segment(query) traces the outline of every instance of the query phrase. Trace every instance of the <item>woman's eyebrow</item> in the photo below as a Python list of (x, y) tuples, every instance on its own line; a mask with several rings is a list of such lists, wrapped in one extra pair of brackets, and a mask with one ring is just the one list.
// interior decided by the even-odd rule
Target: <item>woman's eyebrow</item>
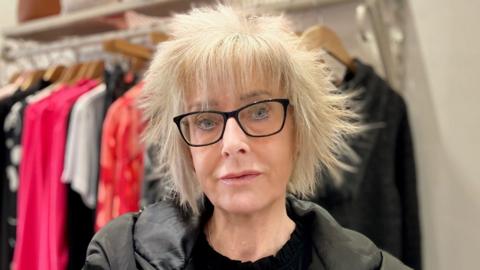
[[(219, 102), (216, 100), (210, 99), (205, 102), (201, 102), (199, 101), (195, 102), (189, 106), (187, 107), (188, 111), (193, 111), (209, 109), (210, 108), (214, 108), (219, 106)], [(246, 101), (251, 100), (255, 98), (262, 97), (272, 97), (271, 92), (264, 90), (256, 90), (251, 92), (243, 94), (239, 97), (241, 101)]]
[(188, 107), (188, 111), (192, 111), (203, 110), (218, 106), (218, 102), (214, 100), (209, 100), (206, 102), (196, 102), (191, 105)]
[(241, 95), (240, 100), (250, 100), (250, 99), (264, 96), (265, 97), (271, 97), (271, 92), (264, 90), (257, 90)]

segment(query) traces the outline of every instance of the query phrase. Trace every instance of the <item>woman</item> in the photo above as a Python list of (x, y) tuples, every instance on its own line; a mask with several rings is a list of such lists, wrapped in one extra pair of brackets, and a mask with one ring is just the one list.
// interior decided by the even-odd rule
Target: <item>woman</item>
[(344, 140), (346, 135), (358, 132), (360, 128), (353, 123), (357, 116), (347, 109), (347, 98), (336, 92), (316, 55), (303, 49), (283, 17), (249, 17), (229, 7), (220, 5), (214, 8), (196, 9), (187, 14), (174, 16), (172, 24), (171, 39), (160, 46), (147, 74), (141, 103), (148, 121), (146, 141), (161, 146), (159, 159), (170, 182), (174, 198), (150, 206), (138, 213), (125, 215), (113, 221), (96, 235), (89, 246), (85, 269), (378, 269), (408, 269), (395, 259), (379, 249), (363, 235), (341, 228), (325, 210), (314, 204), (296, 198), (311, 195), (315, 187), (315, 170), (322, 169), (337, 176), (347, 166), (337, 159), (338, 154), (349, 150)]

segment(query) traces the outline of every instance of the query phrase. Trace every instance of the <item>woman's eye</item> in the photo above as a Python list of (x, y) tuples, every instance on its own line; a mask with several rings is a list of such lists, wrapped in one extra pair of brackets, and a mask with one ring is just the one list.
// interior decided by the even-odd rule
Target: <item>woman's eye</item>
[(252, 113), (252, 118), (255, 120), (260, 120), (264, 119), (268, 117), (268, 108), (264, 107), (259, 107), (261, 108), (256, 108)]
[(216, 127), (216, 122), (212, 119), (204, 118), (202, 119), (198, 119), (196, 122), (196, 126), (201, 129), (204, 130), (210, 130)]

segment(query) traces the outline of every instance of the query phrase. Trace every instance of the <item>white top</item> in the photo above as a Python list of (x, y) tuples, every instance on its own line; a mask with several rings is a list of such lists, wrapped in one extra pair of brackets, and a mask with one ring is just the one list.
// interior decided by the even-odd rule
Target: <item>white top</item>
[(106, 84), (101, 84), (80, 97), (75, 104), (71, 112), (65, 153), (64, 168), (61, 180), (65, 183), (71, 183), (71, 189), (81, 195), (82, 199), (86, 206), (93, 209), (96, 204), (96, 195), (99, 165), (100, 137), (101, 129), (103, 122), (103, 118), (106, 90)]

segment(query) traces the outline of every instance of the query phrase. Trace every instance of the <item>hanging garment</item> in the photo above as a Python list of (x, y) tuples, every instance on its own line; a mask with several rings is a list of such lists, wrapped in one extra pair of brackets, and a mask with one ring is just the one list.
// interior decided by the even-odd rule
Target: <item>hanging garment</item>
[(83, 197), (71, 188), (70, 184), (67, 184), (67, 209), (68, 207), (67, 215), (66, 234), (68, 245), (68, 264), (66, 269), (71, 270), (77, 270), (82, 268), (86, 258), (86, 251), (89, 243), (95, 232), (94, 229), (94, 223), (95, 211), (86, 206), (83, 202)]
[(80, 97), (73, 107), (71, 114), (66, 146), (64, 170), (62, 176), (63, 183), (71, 183), (71, 188), (81, 196), (85, 205), (94, 210), (96, 204), (96, 200), (98, 177), (98, 157), (101, 126), (103, 122), (104, 100), (106, 92), (106, 88), (105, 84), (101, 84), (94, 89)]
[(17, 227), (17, 241), (14, 256), (15, 269), (45, 269), (62, 270), (66, 268), (68, 260), (68, 249), (66, 235), (66, 209), (67, 189), (61, 181), (61, 176), (63, 169), (65, 144), (68, 121), (68, 116), (73, 105), (80, 96), (89, 91), (99, 83), (95, 81), (85, 80), (72, 87), (66, 86), (54, 92), (47, 97), (28, 106), (25, 111), (22, 138), (23, 157), (20, 164), (20, 181), (17, 203), (18, 210)]
[(141, 111), (136, 107), (136, 100), (144, 84), (140, 83), (117, 100), (112, 104), (107, 113), (103, 126), (101, 145), (100, 172), (95, 229), (98, 230), (114, 218), (122, 214), (138, 210), (140, 201), (141, 180), (143, 175), (143, 156), (144, 150), (140, 137), (144, 127), (141, 115)]
[[(134, 87), (136, 83), (137, 76), (130, 76), (129, 80), (126, 79), (126, 75), (121, 66), (119, 65), (114, 65), (111, 70), (109, 69), (105, 69), (104, 74), (104, 81), (106, 85), (106, 91), (104, 101), (104, 110), (102, 116), (103, 121), (106, 116), (107, 112), (110, 108), (114, 101), (121, 97), (126, 92)], [(97, 188), (100, 176), (100, 170), (98, 170), (97, 181)], [(101, 149), (101, 139), (102, 135), (100, 135), (100, 139), (98, 144), (98, 148)], [(100, 160), (101, 151), (98, 151), (97, 156), (97, 160)], [(100, 129), (100, 134), (103, 134), (103, 122)]]
[(127, 75), (123, 70), (120, 65), (116, 65), (110, 70), (105, 70), (104, 75), (105, 82), (107, 87), (105, 99), (105, 116), (107, 111), (114, 101), (121, 97), (137, 83), (137, 76), (131, 76), (131, 78), (126, 79)]
[(11, 109), (5, 120), (4, 128), (5, 138), (5, 142), (8, 156), (5, 164), (6, 166), (5, 170), (6, 178), (4, 181), (5, 187), (3, 190), (3, 200), (1, 204), (2, 212), (1, 224), (2, 234), (0, 238), (2, 242), (2, 255), (0, 261), (3, 263), (1, 269), (9, 269), (8, 265), (12, 262), (14, 249), (16, 240), (16, 231), (17, 191), (19, 182), (18, 175), (18, 168), (21, 157), (21, 138), (22, 120), (21, 116), (22, 112), (22, 107), (24, 100), (14, 103)]
[(17, 110), (20, 105), (14, 106), (18, 103), (24, 101), (24, 99), (37, 92), (51, 83), (44, 81), (40, 81), (30, 88), (24, 91), (19, 90), (9, 97), (0, 101), (0, 162), (1, 166), (0, 171), (1, 175), (0, 192), (1, 203), (0, 212), (0, 269), (9, 269), (12, 262), (16, 236), (16, 214), (17, 208), (16, 203), (16, 195), (18, 184), (18, 179), (17, 175), (19, 156), (19, 151), (18, 147), (20, 138), (19, 138), (21, 127), (15, 127), (15, 131), (10, 128), (8, 119), (13, 109)]
[(0, 151), (0, 167), (4, 172), (5, 167), (5, 163), (8, 157), (5, 141), (5, 134), (3, 129), (4, 123), (6, 117), (10, 111), (11, 107), (17, 102), (38, 91), (50, 85), (50, 82), (45, 81), (41, 80), (30, 88), (24, 91), (18, 89), (11, 95), (7, 97), (0, 100)]
[(81, 269), (85, 260), (85, 256), (89, 241), (94, 233), (94, 210), (96, 202), (96, 195), (98, 179), (98, 169), (99, 165), (98, 158), (100, 135), (101, 126), (103, 122), (104, 102), (106, 86), (102, 83), (90, 91), (84, 94), (77, 100), (70, 113), (65, 154), (64, 167), (62, 177), (62, 181), (67, 184), (67, 205), (68, 209), (67, 218), (67, 231), (69, 254), (68, 269), (74, 270)]
[(362, 105), (362, 113), (366, 123), (376, 125), (381, 127), (374, 128), (359, 136), (351, 139), (350, 144), (355, 151), (361, 158), (356, 173), (345, 173), (343, 184), (339, 187), (334, 186), (332, 178), (326, 177), (325, 186), (319, 189), (315, 201), (326, 208), (342, 226), (355, 230), (366, 235), (377, 245), (403, 261), (407, 265), (415, 269), (421, 269), (421, 243), (418, 205), (417, 200), (417, 186), (413, 148), (405, 102), (389, 85), (376, 74), (372, 68), (356, 59), (356, 73), (349, 79), (344, 87), (350, 89), (358, 89), (363, 92), (358, 98)]

